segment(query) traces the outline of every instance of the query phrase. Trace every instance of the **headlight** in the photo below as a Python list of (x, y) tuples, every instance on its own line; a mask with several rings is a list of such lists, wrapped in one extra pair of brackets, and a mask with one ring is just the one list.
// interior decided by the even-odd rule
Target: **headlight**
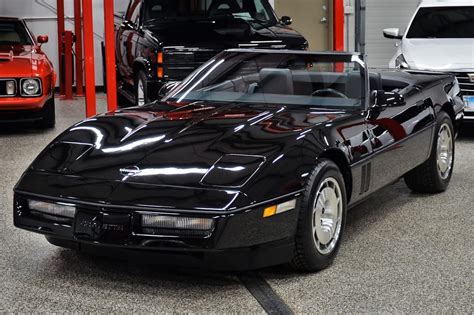
[(52, 203), (34, 200), (28, 200), (28, 208), (31, 210), (43, 213), (44, 214), (69, 218), (74, 218), (76, 210), (75, 205), (68, 204), (62, 203)]
[(409, 66), (404, 57), (403, 54), (401, 54), (396, 58), (395, 63), (395, 67), (399, 69), (408, 69), (409, 67)]
[(257, 171), (266, 159), (262, 156), (246, 155), (236, 154), (227, 154), (220, 158), (203, 177), (200, 182), (204, 185), (223, 187), (234, 188), (243, 186)]
[(38, 79), (22, 79), (21, 82), (21, 94), (24, 96), (36, 96), (41, 95), (41, 81)]

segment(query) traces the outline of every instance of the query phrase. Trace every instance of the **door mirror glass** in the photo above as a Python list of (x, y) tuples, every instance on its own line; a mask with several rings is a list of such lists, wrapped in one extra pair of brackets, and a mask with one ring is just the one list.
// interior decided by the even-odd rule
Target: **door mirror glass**
[(282, 16), (280, 22), (282, 23), (280, 24), (287, 25), (291, 25), (292, 23), (293, 22), (291, 17), (287, 16)]
[(373, 106), (374, 108), (378, 108), (393, 107), (402, 106), (406, 104), (404, 97), (404, 96), (396, 92), (387, 92), (383, 90), (372, 91), (372, 100)]
[(383, 30), (384, 37), (390, 39), (401, 39), (403, 38), (403, 34), (400, 34), (400, 32), (399, 28), (388, 28)]

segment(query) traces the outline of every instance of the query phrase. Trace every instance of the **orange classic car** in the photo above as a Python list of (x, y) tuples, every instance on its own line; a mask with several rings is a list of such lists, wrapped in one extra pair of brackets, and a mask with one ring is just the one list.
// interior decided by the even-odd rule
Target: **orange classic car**
[(53, 127), (55, 123), (54, 91), (56, 75), (51, 62), (40, 47), (49, 40), (47, 36), (34, 37), (22, 19), (0, 17), (0, 122), (23, 121), (35, 121), (42, 127), (49, 128)]

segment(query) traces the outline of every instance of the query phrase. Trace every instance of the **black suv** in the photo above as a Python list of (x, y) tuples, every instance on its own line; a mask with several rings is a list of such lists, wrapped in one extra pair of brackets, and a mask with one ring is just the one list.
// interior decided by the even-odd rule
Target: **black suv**
[(167, 82), (180, 81), (201, 65), (223, 50), (230, 48), (305, 49), (309, 46), (304, 37), (288, 26), (292, 23), (290, 16), (279, 19), (267, 0), (131, 0), (126, 13), (117, 27), (117, 61), (119, 92), (138, 106), (159, 98), (159, 90)]

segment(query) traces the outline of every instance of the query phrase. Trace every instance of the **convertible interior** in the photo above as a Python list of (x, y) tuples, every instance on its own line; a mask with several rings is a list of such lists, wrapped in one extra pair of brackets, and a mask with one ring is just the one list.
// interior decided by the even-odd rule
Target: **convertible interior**
[[(235, 100), (236, 96), (241, 100), (248, 100), (257, 101), (263, 95), (265, 101), (275, 100), (280, 103), (289, 103), (293, 100), (297, 104), (310, 104), (317, 105), (326, 99), (324, 106), (332, 102), (334, 106), (358, 106), (364, 94), (363, 79), (361, 72), (357, 71), (339, 72), (322, 72), (303, 70), (293, 70), (286, 68), (263, 68), (257, 73), (246, 74), (231, 78), (221, 83), (215, 84), (211, 82), (197, 92), (207, 94), (224, 96)], [(397, 91), (407, 87), (408, 83), (393, 79), (384, 77), (379, 73), (369, 73), (370, 90), (384, 90), (388, 92)], [(210, 99), (208, 95), (205, 99)]]

